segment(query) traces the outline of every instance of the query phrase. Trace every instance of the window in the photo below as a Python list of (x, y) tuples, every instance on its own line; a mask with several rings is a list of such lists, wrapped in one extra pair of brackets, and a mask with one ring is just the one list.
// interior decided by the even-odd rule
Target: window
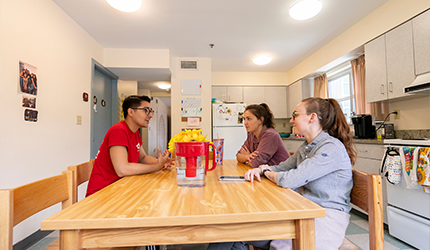
[(342, 108), (343, 112), (348, 123), (351, 123), (350, 117), (355, 110), (355, 102), (353, 88), (352, 72), (350, 68), (340, 72), (331, 76), (328, 76), (328, 87), (329, 97), (337, 100)]

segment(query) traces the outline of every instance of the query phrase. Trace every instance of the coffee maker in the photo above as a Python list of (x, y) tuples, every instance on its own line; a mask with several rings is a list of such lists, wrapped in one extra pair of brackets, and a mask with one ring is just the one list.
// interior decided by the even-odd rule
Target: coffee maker
[(375, 138), (376, 133), (375, 132), (375, 126), (372, 125), (372, 117), (371, 115), (363, 114), (359, 114), (361, 115), (357, 115), (351, 116), (352, 122), (354, 126), (355, 136), (355, 138), (360, 139), (366, 139)]

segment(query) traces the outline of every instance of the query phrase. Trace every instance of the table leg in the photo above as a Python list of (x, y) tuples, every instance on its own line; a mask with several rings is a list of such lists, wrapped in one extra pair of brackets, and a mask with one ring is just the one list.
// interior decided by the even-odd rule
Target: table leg
[(81, 232), (80, 234), (79, 230), (61, 230), (60, 233), (60, 250), (74, 250), (81, 249), (82, 244), (81, 243)]
[(315, 220), (313, 219), (300, 219), (302, 220), (297, 220), (295, 221), (296, 233), (296, 237), (293, 241), (293, 249), (298, 250), (314, 250), (315, 248)]

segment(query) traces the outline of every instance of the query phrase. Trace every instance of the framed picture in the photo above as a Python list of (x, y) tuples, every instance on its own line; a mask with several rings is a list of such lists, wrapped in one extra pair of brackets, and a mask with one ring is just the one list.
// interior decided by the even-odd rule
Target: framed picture
[(21, 92), (33, 95), (37, 95), (38, 88), (37, 75), (37, 67), (19, 60), (19, 89)]

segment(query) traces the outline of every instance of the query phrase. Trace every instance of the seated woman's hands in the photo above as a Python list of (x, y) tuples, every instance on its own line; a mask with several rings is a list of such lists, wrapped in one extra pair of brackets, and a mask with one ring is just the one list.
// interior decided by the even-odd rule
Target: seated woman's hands
[(247, 171), (244, 176), (246, 180), (252, 182), (256, 179), (260, 182), (261, 182), (261, 176), (264, 169), (268, 169), (271, 171), (273, 170), (267, 165), (261, 165), (257, 168), (255, 168)]
[(246, 156), (246, 158), (248, 163), (251, 163), (254, 158), (258, 156), (258, 151), (250, 152), (246, 146), (245, 145), (240, 149), (240, 153)]

